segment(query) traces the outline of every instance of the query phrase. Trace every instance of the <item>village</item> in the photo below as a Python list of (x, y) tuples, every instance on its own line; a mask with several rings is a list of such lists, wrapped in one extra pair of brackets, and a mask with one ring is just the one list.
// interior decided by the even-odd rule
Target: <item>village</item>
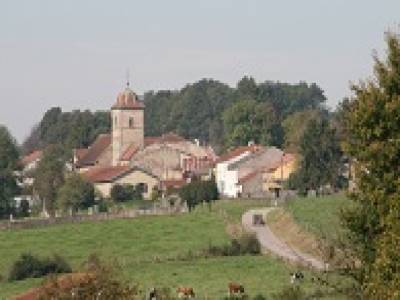
[(0, 300), (173, 300), (182, 299), (215, 300), (400, 300), (400, 76), (400, 29), (398, 25), (399, 1), (292, 1), (122, 1), (36, 1), (3, 1), (0, 11), (0, 83)]
[[(172, 132), (166, 133), (158, 137), (150, 136), (144, 136), (144, 115), (145, 105), (129, 87), (129, 81), (126, 88), (120, 92), (111, 108), (112, 129), (110, 133), (100, 134), (88, 148), (73, 149), (72, 159), (66, 162), (65, 169), (80, 174), (84, 179), (93, 184), (98, 195), (102, 198), (110, 198), (112, 188), (116, 185), (128, 185), (141, 188), (143, 199), (148, 200), (154, 199), (151, 194), (159, 192), (160, 197), (166, 196), (171, 189), (177, 190), (194, 180), (214, 180), (221, 198), (260, 198), (277, 199), (295, 194), (283, 185), (296, 169), (296, 153), (286, 153), (278, 148), (259, 145), (249, 141), (247, 146), (241, 146), (231, 149), (227, 152), (217, 156), (211, 146), (202, 144), (197, 140), (188, 140)], [(35, 192), (33, 187), (34, 178), (30, 177), (43, 156), (43, 150), (35, 150), (21, 159), (22, 168), (20, 185), (25, 190), (33, 191), (31, 195), (23, 195), (16, 197), (18, 207), (23, 199), (29, 202), (29, 206), (38, 206), (42, 208), (41, 216), (49, 217), (45, 204)]]

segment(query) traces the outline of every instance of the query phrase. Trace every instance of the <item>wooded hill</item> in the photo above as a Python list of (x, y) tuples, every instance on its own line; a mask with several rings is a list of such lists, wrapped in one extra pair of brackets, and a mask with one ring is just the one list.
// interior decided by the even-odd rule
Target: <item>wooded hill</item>
[[(288, 143), (288, 137), (294, 122), (289, 120), (302, 112), (302, 117), (326, 111), (324, 105), (326, 98), (322, 89), (315, 84), (308, 84), (304, 82), (292, 84), (268, 81), (257, 83), (250, 77), (243, 77), (234, 89), (226, 84), (210, 79), (204, 79), (192, 84), (188, 84), (180, 90), (151, 91), (144, 94), (144, 100), (146, 105), (145, 114), (145, 135), (150, 136), (160, 135), (166, 132), (173, 131), (188, 139), (198, 139), (203, 143), (211, 144), (218, 153), (229, 147), (246, 144), (250, 141), (267, 145), (282, 146)], [(23, 144), (23, 152), (27, 153), (35, 149), (44, 147), (50, 144), (62, 144), (68, 150), (77, 147), (86, 147), (91, 144), (98, 134), (110, 131), (110, 123), (109, 112), (98, 111), (94, 112), (77, 110), (70, 112), (63, 112), (58, 106), (47, 110), (40, 122), (32, 130), (30, 135)]]

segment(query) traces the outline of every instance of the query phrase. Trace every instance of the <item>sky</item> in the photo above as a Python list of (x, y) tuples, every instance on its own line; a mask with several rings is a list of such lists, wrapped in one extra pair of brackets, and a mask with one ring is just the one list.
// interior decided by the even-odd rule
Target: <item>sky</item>
[(20, 143), (28, 135), (33, 125), (39, 122), (45, 111), (57, 105), (67, 112), (73, 109), (107, 110), (112, 105), (119, 91), (124, 88), (127, 70), (130, 74), (131, 87), (139, 94), (149, 90), (177, 89), (204, 78), (212, 78), (234, 86), (243, 75), (253, 76), (258, 83), (267, 80), (295, 83), (302, 81), (317, 83), (325, 92), (328, 105), (333, 108), (343, 97), (351, 95), (349, 83), (372, 76), (372, 55), (374, 49), (382, 57), (385, 53), (384, 31), (399, 28), (400, 14), (400, 0), (394, 0), (239, 0), (149, 0), (143, 1), (129, 0), (0, 0), (0, 124), (6, 125)]

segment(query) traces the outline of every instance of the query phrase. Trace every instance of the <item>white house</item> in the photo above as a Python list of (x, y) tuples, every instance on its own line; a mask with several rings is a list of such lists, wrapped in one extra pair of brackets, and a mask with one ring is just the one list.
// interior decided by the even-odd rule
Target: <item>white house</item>
[(230, 169), (229, 167), (233, 164), (259, 150), (259, 146), (255, 145), (250, 146), (245, 146), (239, 147), (223, 155), (217, 160), (216, 165), (215, 173), (218, 190), (221, 196), (226, 197), (237, 197), (240, 192), (240, 186), (238, 186), (239, 178), (239, 169)]

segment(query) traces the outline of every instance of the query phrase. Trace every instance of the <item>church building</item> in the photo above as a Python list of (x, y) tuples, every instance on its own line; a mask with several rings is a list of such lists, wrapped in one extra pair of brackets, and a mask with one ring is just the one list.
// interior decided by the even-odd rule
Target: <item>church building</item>
[(216, 160), (216, 156), (212, 148), (208, 146), (201, 146), (198, 141), (187, 140), (174, 133), (168, 133), (155, 137), (145, 137), (144, 132), (144, 116), (145, 106), (128, 84), (126, 88), (118, 94), (116, 101), (111, 108), (111, 132), (107, 134), (100, 134), (90, 147), (74, 150), (74, 168), (88, 180), (92, 182), (99, 191), (105, 196), (109, 196), (112, 186), (116, 184), (142, 184), (145, 198), (149, 198), (154, 188), (164, 189), (171, 186), (179, 187), (186, 183), (193, 175), (207, 174)]

